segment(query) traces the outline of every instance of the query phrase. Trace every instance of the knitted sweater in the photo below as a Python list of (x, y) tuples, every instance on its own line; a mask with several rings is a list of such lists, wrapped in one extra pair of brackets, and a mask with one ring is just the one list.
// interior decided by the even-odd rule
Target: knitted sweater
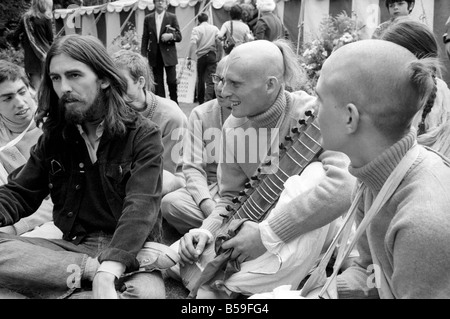
[[(440, 156), (421, 147), (418, 157), (393, 195), (372, 221), (358, 242), (359, 260), (337, 277), (338, 298), (386, 298), (391, 295), (395, 298), (450, 298), (450, 275), (448, 263), (450, 259), (450, 165), (444, 162)], [(385, 182), (405, 154), (412, 146), (416, 138), (415, 133), (411, 132), (370, 163), (358, 169), (350, 167), (350, 172), (368, 187), (358, 208), (356, 223), (359, 224)], [(374, 280), (377, 276), (373, 269), (382, 271), (390, 284), (382, 284), (376, 289)], [(377, 256), (380, 265), (373, 265), (373, 255)]]
[[(221, 108), (216, 98), (196, 107), (191, 111), (188, 123), (189, 134), (186, 135), (183, 148), (183, 171), (186, 181), (186, 187), (188, 191), (192, 196), (197, 206), (205, 199), (212, 199), (209, 189), (209, 185), (217, 182), (217, 168), (218, 162), (216, 156), (220, 148), (220, 139), (222, 123), (221, 122)], [(211, 152), (214, 148), (216, 152)]]
[[(141, 113), (144, 117), (148, 118), (158, 125), (160, 129), (164, 148), (163, 161), (163, 169), (174, 174), (177, 172), (177, 167), (181, 165), (181, 144), (182, 134), (187, 127), (187, 118), (176, 102), (169, 99), (160, 97), (147, 91), (146, 96), (147, 108)], [(157, 105), (152, 104), (154, 98)], [(152, 105), (154, 105), (154, 109), (152, 109)]]
[[(298, 197), (278, 212), (279, 217), (270, 221), (269, 225), (278, 237), (286, 242), (304, 233), (301, 216), (305, 215), (324, 214), (333, 215), (333, 219), (338, 217), (348, 210), (351, 198), (351, 193), (354, 183), (354, 179), (348, 172), (349, 159), (344, 154), (335, 152), (326, 151), (318, 158), (324, 166), (326, 177), (319, 185), (304, 196)], [(284, 137), (291, 134), (291, 130), (298, 126), (298, 120), (304, 117), (304, 112), (311, 108), (315, 99), (302, 91), (291, 93), (282, 90), (273, 106), (263, 113), (251, 118), (236, 118), (231, 115), (224, 123), (222, 137), (230, 129), (241, 129), (245, 131), (250, 128), (255, 128), (258, 133), (260, 128), (278, 128), (277, 132), (281, 142)], [(216, 230), (220, 228), (223, 218), (219, 215), (226, 213), (226, 208), (245, 186), (248, 181), (255, 173), (261, 164), (260, 157), (255, 161), (242, 162), (236, 157), (234, 162), (219, 163), (218, 169), (219, 191), (221, 199), (212, 214), (204, 220), (202, 227), (209, 230), (214, 234)], [(249, 150), (255, 146), (252, 145), (243, 145), (243, 149)]]

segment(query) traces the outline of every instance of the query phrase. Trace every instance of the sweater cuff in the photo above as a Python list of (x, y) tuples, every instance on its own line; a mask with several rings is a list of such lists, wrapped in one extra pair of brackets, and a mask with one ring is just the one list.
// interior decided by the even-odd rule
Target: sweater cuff
[(191, 194), (198, 207), (202, 201), (206, 199), (212, 199), (211, 195), (208, 189), (196, 189), (196, 190), (191, 192), (191, 191), (188, 187), (188, 190)]
[(273, 218), (268, 220), (268, 224), (269, 226), (276, 235), (284, 242), (289, 242), (290, 239), (295, 238), (296, 235), (294, 226), (293, 228), (292, 225), (292, 220), (288, 218), (289, 217), (285, 214), (278, 214), (280, 215), (276, 217), (278, 218)]
[(22, 219), (18, 221), (18, 222), (11, 226), (15, 227), (16, 235), (20, 235), (24, 234), (24, 233), (32, 230), (25, 219)]

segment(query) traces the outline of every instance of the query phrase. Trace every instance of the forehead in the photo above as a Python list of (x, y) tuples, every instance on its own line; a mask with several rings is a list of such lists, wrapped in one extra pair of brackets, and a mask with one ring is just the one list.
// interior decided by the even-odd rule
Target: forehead
[(0, 95), (8, 94), (13, 93), (15, 94), (19, 88), (26, 87), (25, 83), (20, 79), (18, 79), (14, 81), (8, 80), (4, 81), (1, 83), (0, 84)]
[(255, 75), (255, 72), (250, 72), (248, 64), (244, 63), (243, 63), (242, 59), (238, 58), (235, 58), (235, 59), (227, 61), (227, 63), (224, 69), (224, 73), (227, 77), (232, 78), (235, 80), (249, 80), (254, 73)]
[(67, 72), (79, 71), (85, 73), (94, 73), (88, 65), (75, 59), (63, 53), (62, 54), (56, 55), (51, 59), (49, 67), (49, 72), (56, 74), (63, 74)]

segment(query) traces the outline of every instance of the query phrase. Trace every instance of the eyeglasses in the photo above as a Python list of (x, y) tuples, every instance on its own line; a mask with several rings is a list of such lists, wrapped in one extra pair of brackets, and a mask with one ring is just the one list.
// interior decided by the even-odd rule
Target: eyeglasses
[(219, 84), (220, 82), (224, 82), (224, 78), (220, 76), (217, 74), (211, 74), (212, 80), (214, 84)]

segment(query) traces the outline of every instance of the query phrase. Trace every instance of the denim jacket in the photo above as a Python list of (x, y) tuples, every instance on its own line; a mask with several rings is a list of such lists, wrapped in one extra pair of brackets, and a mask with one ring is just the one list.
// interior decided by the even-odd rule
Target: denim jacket
[[(139, 266), (135, 256), (147, 240), (160, 241), (162, 217), (159, 210), (162, 190), (162, 158), (163, 150), (160, 131), (156, 124), (139, 116), (135, 123), (129, 126), (125, 136), (112, 138), (105, 132), (101, 138), (97, 153), (97, 157), (104, 194), (109, 208), (116, 221), (115, 229), (110, 246), (98, 256), (99, 262), (107, 260), (120, 262), (125, 265), (128, 271), (136, 270)], [(75, 126), (68, 126), (60, 136), (52, 136), (42, 135), (31, 151), (31, 156), (26, 164), (12, 173), (7, 184), (0, 187), (0, 224), (9, 225), (35, 212), (44, 198), (50, 194), (54, 205), (53, 216), (55, 224), (63, 233), (63, 238), (76, 244), (82, 241), (83, 234), (73, 233), (75, 218), (81, 202), (81, 189), (84, 185), (83, 168), (87, 159), (86, 144)]]

